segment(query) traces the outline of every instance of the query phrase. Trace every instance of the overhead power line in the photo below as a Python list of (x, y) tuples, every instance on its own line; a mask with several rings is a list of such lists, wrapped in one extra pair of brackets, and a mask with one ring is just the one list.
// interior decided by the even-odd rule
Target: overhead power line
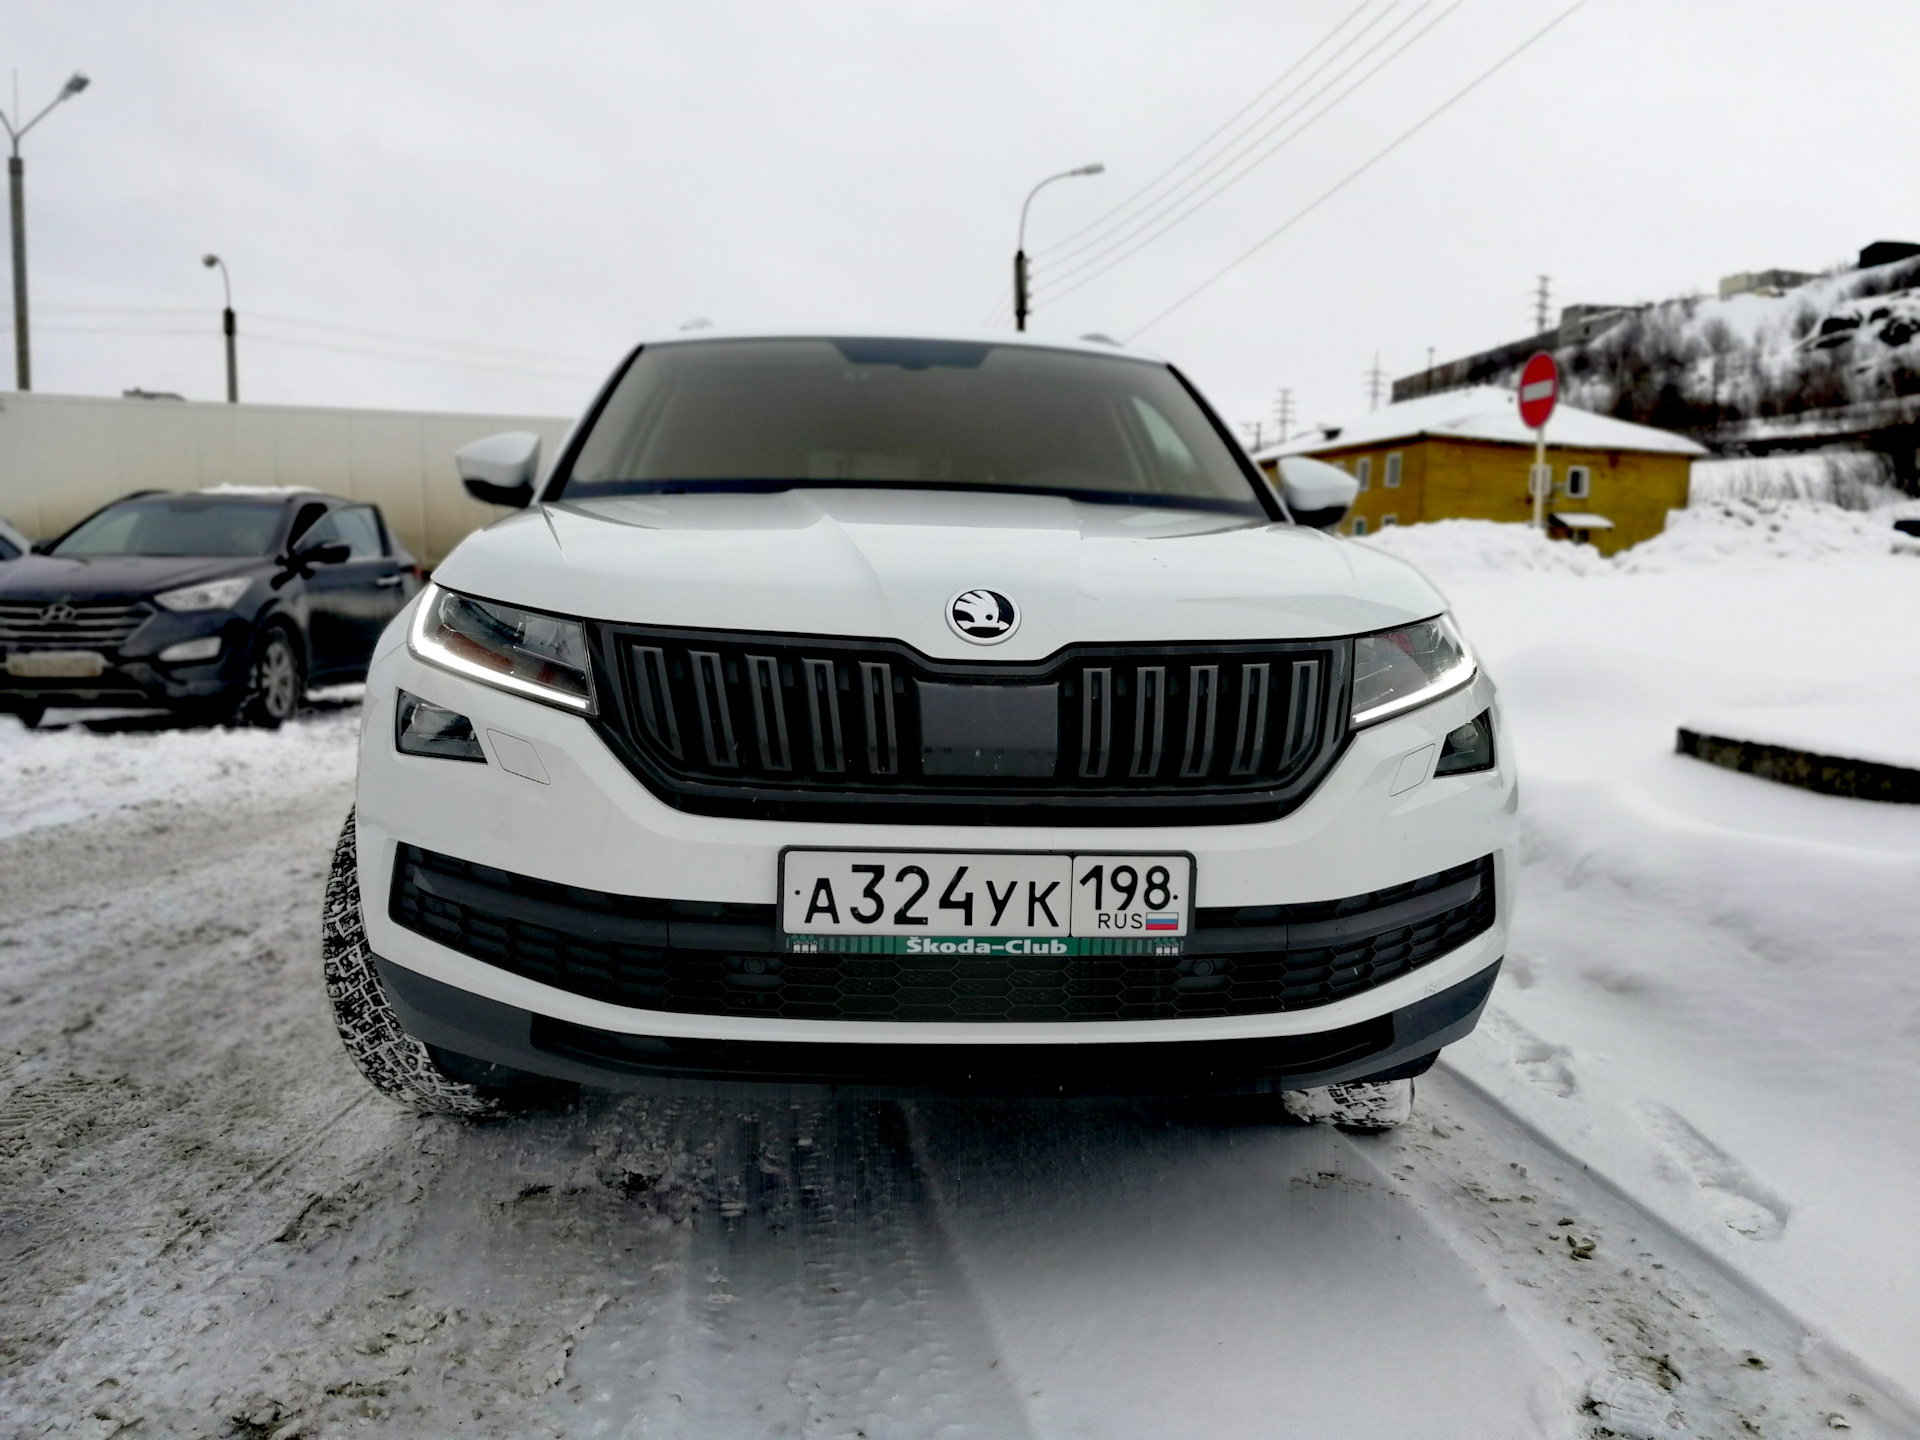
[(1354, 182), (1546, 36), (1584, 5), (1587, 0), (1577, 0), (1454, 93), (1261, 239), (1157, 313), (1126, 337), (1129, 343), (1190, 302), (1292, 228)]
[[(1362, 0), (1357, 5), (1286, 69), (1230, 117), (1188, 151), (1115, 206), (1063, 238), (1059, 245), (1066, 247), (1125, 212), (1143, 197), (1147, 196), (1230, 129), (1329, 42), (1375, 0)], [(1399, 0), (1389, 0), (1388, 10)]]
[[(1192, 200), (1185, 209), (1171, 216), (1143, 238), (1060, 291), (1045, 291), (1055, 301), (1104, 275), (1187, 220), (1313, 126), (1458, 10), (1465, 0), (1456, 1), (1300, 123), (1247, 162), (1210, 191)], [(1423, 4), (1331, 82), (1335, 84), (1375, 55), (1428, 7)], [(1092, 256), (1069, 271), (1075, 274), (1100, 257)], [(1317, 99), (1325, 93), (1325, 86), (1310, 99)]]

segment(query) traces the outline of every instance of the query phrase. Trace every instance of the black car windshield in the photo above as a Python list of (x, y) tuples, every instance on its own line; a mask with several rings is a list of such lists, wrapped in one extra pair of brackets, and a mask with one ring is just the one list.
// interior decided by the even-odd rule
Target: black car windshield
[(154, 496), (121, 502), (87, 519), (57, 542), (49, 553), (71, 557), (117, 555), (234, 557), (264, 556), (271, 552), (284, 506), (261, 501), (191, 496)]
[(1136, 359), (1014, 345), (915, 340), (785, 339), (679, 342), (644, 349), (623, 374), (549, 499), (699, 491), (861, 487), (1001, 490), (1063, 495), (1086, 501), (1200, 509), (1269, 517), (1249, 477), (1201, 406), (1170, 368)]

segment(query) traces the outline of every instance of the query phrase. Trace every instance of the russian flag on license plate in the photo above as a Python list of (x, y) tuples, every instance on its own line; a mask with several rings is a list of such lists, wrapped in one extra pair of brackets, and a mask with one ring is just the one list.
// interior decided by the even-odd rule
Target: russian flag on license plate
[(1173, 931), (1179, 928), (1178, 916), (1174, 914), (1149, 914), (1145, 917), (1144, 928), (1148, 931)]

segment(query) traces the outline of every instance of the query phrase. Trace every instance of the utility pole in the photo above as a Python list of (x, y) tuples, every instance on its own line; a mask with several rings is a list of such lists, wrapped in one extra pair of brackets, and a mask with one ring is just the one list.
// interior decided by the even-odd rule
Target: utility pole
[(1547, 331), (1550, 312), (1550, 277), (1543, 274), (1538, 276), (1538, 284), (1534, 298), (1535, 306), (1535, 334), (1542, 334)]
[(1025, 332), (1027, 316), (1031, 313), (1029, 287), (1028, 258), (1024, 248), (1024, 233), (1028, 212), (1034, 197), (1044, 187), (1058, 180), (1077, 177), (1098, 175), (1104, 172), (1104, 164), (1096, 162), (1047, 177), (1037, 184), (1029, 194), (1022, 208), (1014, 266), (1014, 308), (1017, 331)]
[(226, 266), (219, 256), (207, 253), (203, 258), (203, 263), (207, 268), (218, 267), (222, 277), (225, 296), (225, 307), (223, 313), (223, 326), (225, 342), (228, 403), (238, 403), (236, 338), (237, 334), (236, 316), (232, 304), (230, 280)]
[(1248, 435), (1250, 440), (1249, 451), (1256, 454), (1265, 447), (1265, 431), (1264, 422), (1256, 421), (1242, 422), (1242, 428)]
[(1277, 442), (1284, 444), (1290, 435), (1294, 416), (1293, 390), (1283, 387), (1278, 392), (1275, 405), (1275, 418), (1278, 435)]
[(0, 112), (0, 120), (11, 140), (9, 168), (13, 297), (16, 359), (16, 387), (22, 392), (31, 390), (31, 375), (25, 247), (24, 170), (19, 144), (25, 135), (59, 104), (86, 89), (90, 81), (86, 75), (75, 71), (52, 101), (30, 120), (16, 127), (13, 119), (20, 114), (16, 73), (13, 113)]
[(1385, 387), (1385, 375), (1380, 365), (1378, 353), (1376, 351), (1372, 368), (1366, 373), (1370, 409), (1378, 409)]

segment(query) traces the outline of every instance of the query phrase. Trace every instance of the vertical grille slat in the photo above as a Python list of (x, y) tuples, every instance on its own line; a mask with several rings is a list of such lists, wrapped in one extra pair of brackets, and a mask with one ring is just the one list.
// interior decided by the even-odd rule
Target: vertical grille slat
[(762, 766), (770, 771), (783, 772), (793, 769), (777, 657), (751, 654), (747, 656), (749, 687), (752, 699), (757, 743)]
[(1231, 776), (1255, 775), (1265, 748), (1268, 712), (1270, 699), (1272, 666), (1268, 663), (1243, 663), (1240, 702), (1233, 757), (1228, 770)]
[(835, 673), (833, 661), (808, 657), (802, 663), (807, 693), (815, 770), (825, 776), (844, 773), (846, 765)]
[(1218, 664), (1190, 666), (1186, 743), (1180, 774), (1182, 778), (1203, 778), (1210, 768), (1214, 749), (1220, 669)]
[(633, 646), (640, 716), (643, 726), (659, 745), (676, 760), (683, 758), (665, 653), (660, 647)]
[(889, 776), (899, 773), (899, 751), (892, 684), (892, 668), (889, 663), (861, 662), (862, 695), (866, 732), (869, 773), (876, 776)]
[(1157, 775), (1164, 747), (1166, 666), (1137, 667), (1132, 763), (1129, 772), (1134, 779)]
[(1085, 669), (1082, 673), (1082, 710), (1080, 775), (1085, 778), (1105, 778), (1110, 764), (1113, 713), (1112, 694), (1112, 669), (1107, 667)]
[[(596, 723), (617, 754), (656, 796), (692, 813), (847, 822), (1101, 825), (1249, 822), (1289, 813), (1337, 761), (1348, 731), (1341, 705), (1351, 667), (1351, 644), (1335, 639), (1070, 645), (1039, 661), (927, 657), (896, 641), (593, 623), (599, 670), (620, 702), (604, 706)], [(1005, 710), (1005, 718), (1043, 704), (1056, 761), (1042, 773), (1010, 766), (976, 773), (923, 772), (922, 700), (940, 686), (1046, 691)], [(1027, 721), (1003, 718), (1000, 708), (982, 705), (977, 716), (983, 755)]]
[(1282, 765), (1287, 766), (1299, 758), (1314, 733), (1319, 706), (1320, 664), (1311, 659), (1294, 661), (1285, 734), (1283, 738)]
[(690, 654), (694, 671), (694, 685), (708, 762), (719, 768), (738, 769), (739, 763), (731, 719), (723, 657), (718, 652), (696, 651)]

